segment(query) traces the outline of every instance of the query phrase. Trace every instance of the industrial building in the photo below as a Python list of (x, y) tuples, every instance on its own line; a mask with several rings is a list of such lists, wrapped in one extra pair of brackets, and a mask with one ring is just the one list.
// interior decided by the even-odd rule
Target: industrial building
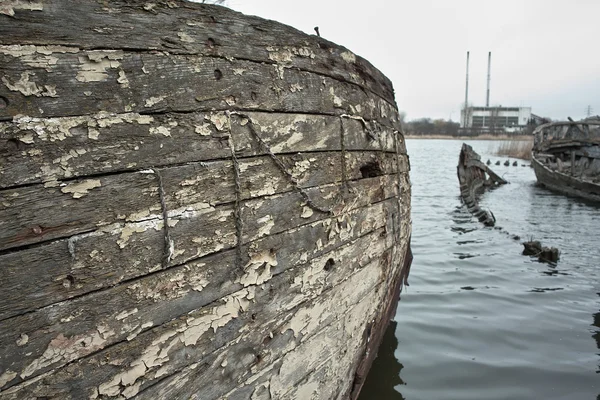
[(469, 52), (467, 52), (466, 84), (465, 89), (465, 102), (461, 111), (460, 128), (461, 134), (472, 135), (483, 133), (499, 134), (504, 133), (519, 133), (523, 132), (534, 116), (531, 112), (531, 107), (515, 107), (493, 106), (489, 106), (490, 92), (491, 52), (488, 53), (488, 70), (487, 81), (486, 102), (486, 106), (473, 106), (468, 104), (469, 64)]
[(514, 133), (522, 131), (532, 119), (531, 107), (501, 107), (503, 106), (481, 107), (472, 106), (463, 109), (461, 115), (460, 129), (468, 129), (485, 132), (497, 132)]

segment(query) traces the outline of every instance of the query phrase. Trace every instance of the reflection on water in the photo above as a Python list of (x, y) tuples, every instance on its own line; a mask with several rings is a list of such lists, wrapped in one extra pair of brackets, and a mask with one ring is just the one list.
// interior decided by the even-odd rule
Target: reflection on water
[(373, 363), (358, 400), (384, 399), (387, 400), (404, 400), (404, 398), (396, 388), (405, 384), (401, 378), (400, 373), (403, 367), (401, 363), (396, 358), (394, 353), (398, 345), (398, 341), (395, 335), (397, 324), (395, 321), (391, 321), (384, 335), (376, 358)]
[[(593, 315), (593, 322), (592, 326), (596, 328), (593, 332), (592, 336), (596, 343), (597, 348), (600, 350), (600, 310), (599, 312)], [(600, 361), (596, 373), (600, 374)], [(597, 355), (600, 357), (600, 351)], [(598, 296), (600, 296), (600, 293), (597, 293)], [(600, 394), (598, 396), (600, 399)]]
[[(493, 170), (511, 183), (481, 195), (480, 206), (493, 211), (497, 220), (497, 228), (484, 227), (460, 203), (456, 167), (462, 141), (408, 140), (407, 145), (411, 159), (413, 246), (414, 258), (409, 291), (404, 292), (395, 318), (398, 324), (395, 330), (396, 346), (388, 336), (361, 394), (361, 399), (497, 400), (502, 399), (600, 399), (600, 288), (598, 263), (600, 259), (600, 207), (550, 192), (536, 185), (534, 173), (530, 168), (493, 166)], [(544, 245), (558, 247), (562, 254), (555, 267), (522, 255), (521, 241), (537, 239)], [(488, 153), (490, 142), (469, 141), (475, 150), (494, 163), (498, 158)], [(386, 368), (376, 367), (381, 361)]]

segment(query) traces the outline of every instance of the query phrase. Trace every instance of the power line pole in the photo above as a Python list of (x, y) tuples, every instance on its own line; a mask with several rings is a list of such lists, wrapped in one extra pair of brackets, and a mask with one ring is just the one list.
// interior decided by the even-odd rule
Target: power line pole
[(591, 117), (593, 112), (591, 105), (588, 105), (586, 108), (586, 117)]

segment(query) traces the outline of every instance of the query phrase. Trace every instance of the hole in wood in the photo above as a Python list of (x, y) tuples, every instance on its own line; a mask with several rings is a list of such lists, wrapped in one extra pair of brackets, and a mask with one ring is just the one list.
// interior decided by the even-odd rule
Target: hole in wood
[(73, 285), (75, 280), (73, 276), (71, 275), (67, 275), (65, 279), (63, 281), (63, 285), (65, 288), (69, 288)]
[(14, 138), (9, 138), (11, 139), (7, 139), (7, 147), (11, 150), (19, 150), (24, 146), (23, 143), (18, 140)]
[(221, 79), (223, 75), (221, 71), (219, 69), (215, 69), (217, 70), (214, 70), (214, 74), (215, 78), (217, 81)]
[(214, 48), (216, 45), (216, 41), (212, 38), (208, 38), (206, 42), (207, 47), (212, 48)]
[(4, 97), (0, 96), (0, 109), (4, 109), (8, 107), (9, 101)]
[(254, 101), (258, 100), (257, 99), (257, 93), (255, 92), (251, 92), (251, 99)]
[(371, 162), (364, 165), (360, 168), (360, 172), (361, 172), (363, 178), (377, 177), (383, 174), (383, 172), (378, 162)]
[(324, 270), (328, 272), (332, 270), (334, 268), (335, 262), (332, 258), (329, 258), (326, 263), (324, 267)]

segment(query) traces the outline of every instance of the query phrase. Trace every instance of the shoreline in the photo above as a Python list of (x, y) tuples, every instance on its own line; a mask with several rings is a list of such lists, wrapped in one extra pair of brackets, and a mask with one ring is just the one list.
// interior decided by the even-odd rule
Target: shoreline
[(456, 140), (500, 140), (523, 141), (529, 141), (533, 140), (533, 137), (528, 135), (514, 135), (516, 136), (508, 135), (491, 135), (465, 136), (434, 135), (408, 135), (404, 134), (405, 139), (433, 139)]

